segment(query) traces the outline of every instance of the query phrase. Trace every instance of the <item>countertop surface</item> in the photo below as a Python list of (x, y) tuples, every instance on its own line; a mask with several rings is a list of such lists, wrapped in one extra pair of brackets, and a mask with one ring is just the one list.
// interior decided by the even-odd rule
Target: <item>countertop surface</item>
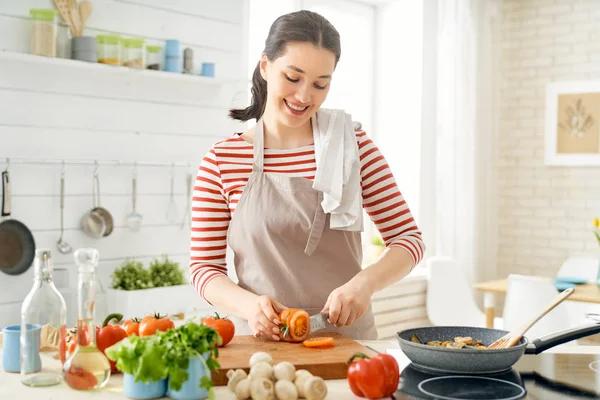
[[(104, 388), (96, 391), (84, 392), (71, 389), (64, 382), (55, 386), (43, 388), (31, 388), (21, 384), (19, 373), (7, 373), (0, 368), (0, 399), (6, 399), (19, 398), (41, 400), (67, 400), (92, 399), (97, 400), (126, 398), (122, 388), (122, 374), (111, 375), (108, 385)], [(393, 355), (398, 362), (401, 370), (407, 366), (410, 362), (399, 349), (397, 342), (391, 341), (375, 340), (377, 341), (359, 341), (360, 343), (380, 352), (385, 352)], [(327, 380), (328, 392), (327, 399), (335, 399), (356, 400), (361, 398), (353, 394), (349, 388), (346, 380)], [(580, 354), (600, 354), (600, 346), (572, 346), (562, 345), (545, 351), (544, 354), (549, 353), (567, 354), (571, 353)], [(235, 400), (236, 398), (225, 386), (215, 387), (215, 398), (219, 400)], [(50, 360), (58, 363), (57, 359)], [(0, 360), (2, 351), (0, 347)]]
[[(67, 400), (92, 399), (97, 400), (126, 398), (123, 393), (122, 384), (122, 374), (116, 374), (112, 375), (107, 386), (99, 390), (87, 392), (74, 390), (67, 386), (64, 382), (58, 385), (44, 388), (31, 388), (21, 384), (19, 373), (8, 373), (0, 368), (0, 399), (19, 398), (41, 400)], [(345, 399), (349, 400), (361, 398), (354, 395), (349, 388), (346, 380), (327, 380), (328, 392), (327, 399)], [(398, 343), (391, 341), (374, 341), (358, 341), (380, 352), (385, 352), (389, 349), (398, 349)], [(215, 398), (218, 400), (236, 400), (236, 396), (228, 390), (226, 386), (215, 387)], [(53, 363), (59, 361), (51, 359)], [(2, 351), (0, 348), (0, 360)]]

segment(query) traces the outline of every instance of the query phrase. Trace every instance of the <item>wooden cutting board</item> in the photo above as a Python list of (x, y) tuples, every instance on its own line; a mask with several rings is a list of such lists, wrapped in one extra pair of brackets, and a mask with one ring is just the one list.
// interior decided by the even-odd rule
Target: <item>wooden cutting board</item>
[(288, 361), (295, 365), (296, 369), (306, 369), (314, 375), (327, 379), (345, 379), (347, 367), (345, 363), (355, 352), (361, 352), (373, 357), (376, 353), (372, 351), (355, 341), (339, 333), (327, 332), (317, 336), (332, 336), (336, 342), (333, 347), (321, 349), (315, 348), (308, 348), (301, 344), (269, 341), (262, 339), (258, 339), (253, 336), (235, 336), (227, 346), (219, 349), (219, 358), (220, 368), (212, 373), (212, 378), (216, 386), (222, 386), (227, 384), (226, 372), (230, 369), (243, 369), (249, 373), (249, 359), (255, 352), (262, 351), (269, 353), (272, 357), (274, 364), (283, 361)]

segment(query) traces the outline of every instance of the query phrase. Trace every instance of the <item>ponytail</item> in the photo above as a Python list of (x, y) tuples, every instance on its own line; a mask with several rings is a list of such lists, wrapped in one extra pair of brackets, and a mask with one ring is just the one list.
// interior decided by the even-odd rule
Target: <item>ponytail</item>
[(257, 122), (264, 112), (267, 98), (267, 83), (262, 77), (260, 71), (260, 60), (254, 71), (252, 78), (252, 86), (251, 90), (252, 98), (250, 106), (244, 109), (231, 109), (229, 112), (229, 117), (236, 120), (243, 121), (247, 121), (255, 118)]

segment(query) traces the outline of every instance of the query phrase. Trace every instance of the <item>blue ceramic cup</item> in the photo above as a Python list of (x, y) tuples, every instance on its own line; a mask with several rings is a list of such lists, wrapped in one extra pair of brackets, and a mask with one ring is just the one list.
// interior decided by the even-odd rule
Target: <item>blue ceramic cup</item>
[(202, 63), (201, 75), (203, 76), (210, 77), (214, 77), (215, 75), (215, 64), (210, 62), (204, 62), (206, 63)]
[[(167, 396), (175, 400), (198, 400), (207, 398), (208, 394), (207, 390), (199, 387), (202, 377), (206, 376), (210, 377), (210, 370), (208, 372), (199, 356), (189, 361), (189, 365), (187, 370), (189, 377), (183, 384), (181, 390), (175, 391), (167, 388)], [(204, 353), (204, 359), (208, 358), (208, 353)]]
[(154, 399), (163, 397), (167, 391), (167, 380), (165, 379), (155, 382), (144, 383), (140, 381), (136, 382), (134, 376), (126, 373), (123, 376), (123, 389), (126, 396), (133, 399)]
[[(3, 369), (7, 372), (20, 372), (21, 361), (20, 358), (20, 339), (21, 329), (20, 325), (13, 325), (3, 328), (3, 342), (2, 361)], [(30, 372), (36, 372), (41, 370), (41, 361), (39, 352), (40, 346), (40, 338), (41, 326), (37, 325), (27, 324), (27, 335), (32, 335), (28, 342), (33, 347), (26, 352), (29, 358), (26, 363), (30, 368)]]

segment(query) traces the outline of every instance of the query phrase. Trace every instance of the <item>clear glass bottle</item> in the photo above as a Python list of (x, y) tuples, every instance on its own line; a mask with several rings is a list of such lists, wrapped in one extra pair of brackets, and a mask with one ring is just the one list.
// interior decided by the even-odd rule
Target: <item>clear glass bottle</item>
[(95, 270), (100, 256), (96, 249), (84, 248), (75, 251), (74, 257), (78, 267), (78, 311), (77, 334), (77, 346), (74, 352), (66, 361), (63, 367), (63, 374), (65, 381), (71, 388), (79, 390), (90, 390), (104, 387), (110, 378), (110, 364), (105, 355), (96, 346), (96, 326), (94, 322), (95, 294), (96, 285)]
[(52, 278), (53, 267), (50, 249), (40, 249), (36, 251), (34, 262), (34, 285), (23, 302), (21, 310), (20, 359), (21, 365), (20, 369), (22, 382), (26, 385), (34, 387), (55, 385), (62, 381), (61, 365), (56, 363), (51, 357), (50, 353), (41, 355), (40, 350), (42, 332), (59, 332), (59, 352), (60, 360), (64, 363), (66, 332), (66, 304), (64, 298), (54, 285)]

